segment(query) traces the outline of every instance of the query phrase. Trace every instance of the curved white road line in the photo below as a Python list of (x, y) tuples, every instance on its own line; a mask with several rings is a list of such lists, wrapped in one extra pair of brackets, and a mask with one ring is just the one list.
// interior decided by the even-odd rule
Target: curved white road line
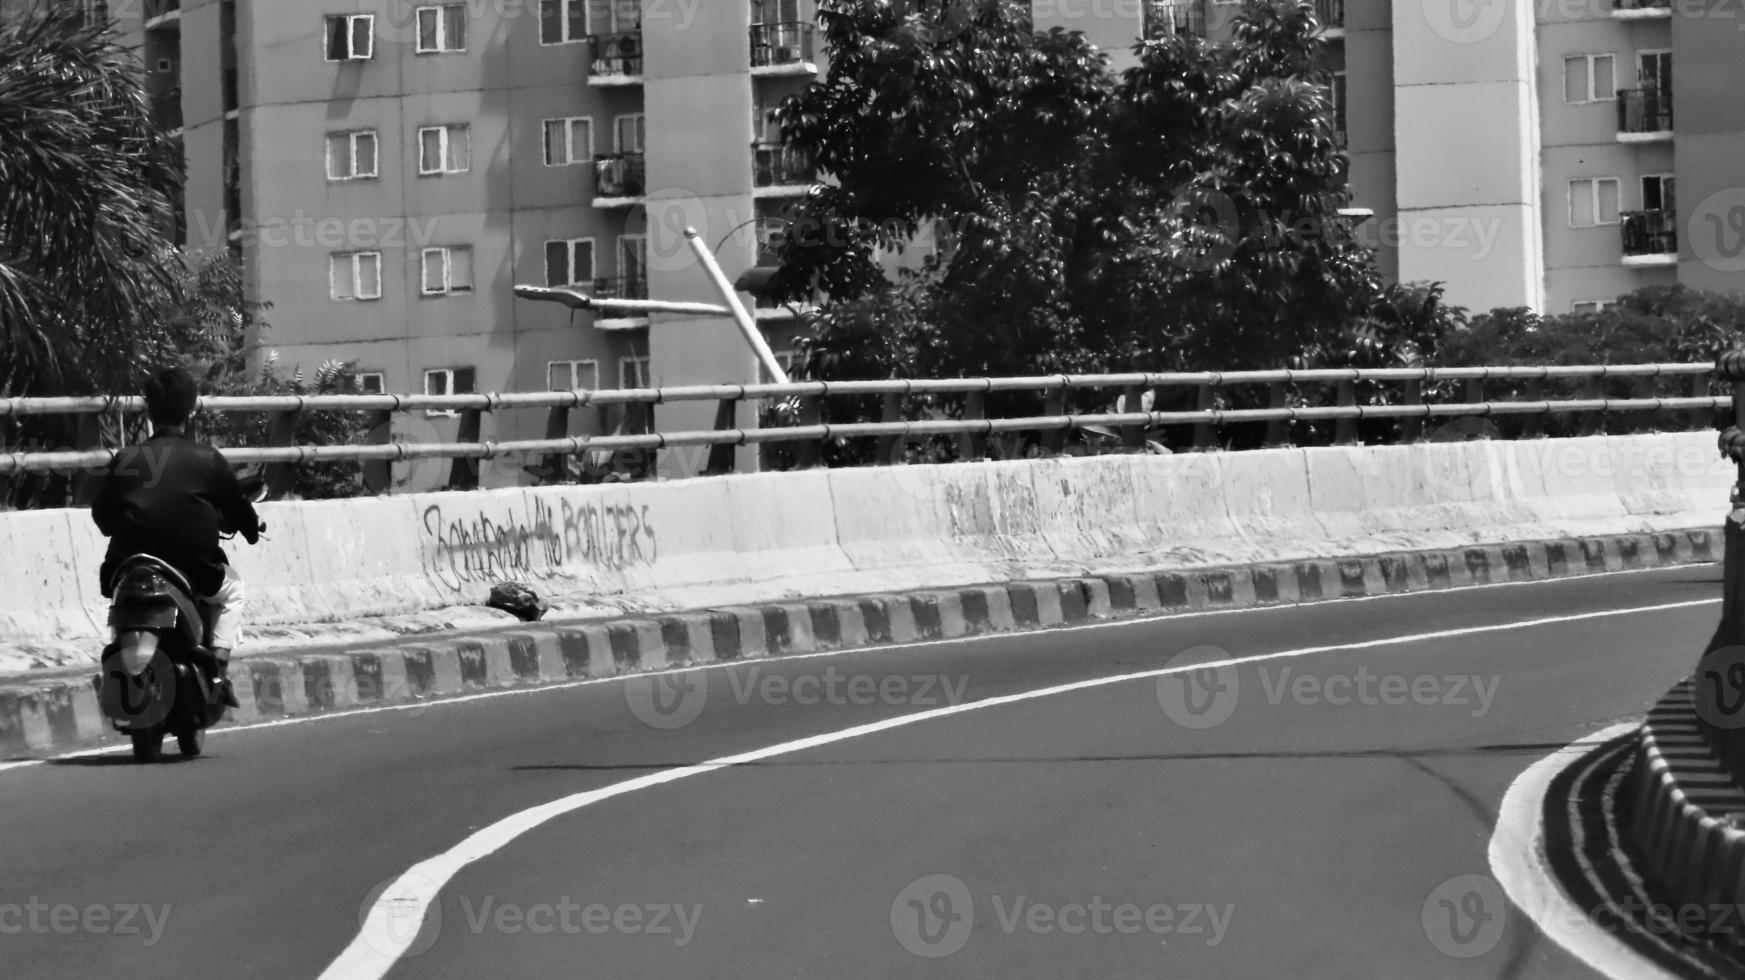
[[(1720, 600), (1697, 600), (1405, 635), (1344, 644), (1309, 647), (1217, 661), (1192, 663), (1070, 683), (923, 711), (768, 746), (748, 752), (650, 774), (562, 798), (511, 815), (479, 830), (447, 851), (420, 862), (386, 886), (371, 905), (357, 936), (321, 976), (321, 980), (380, 980), (417, 941), (425, 917), (440, 890), (462, 870), (512, 844), (518, 838), (552, 820), (615, 797), (709, 773), (973, 711), (1130, 682), (1211, 669), (1228, 668), (1332, 652), (1366, 649), (1711, 604)], [(1542, 786), (1534, 801), (1543, 797)]]
[(1549, 866), (1544, 847), (1542, 815), (1550, 785), (1558, 775), (1592, 749), (1639, 727), (1626, 722), (1583, 737), (1533, 764), (1510, 785), (1499, 810), (1497, 825), (1489, 843), (1488, 856), (1493, 875), (1508, 897), (1542, 932), (1591, 968), (1614, 980), (1681, 980), (1598, 924), (1565, 892)]

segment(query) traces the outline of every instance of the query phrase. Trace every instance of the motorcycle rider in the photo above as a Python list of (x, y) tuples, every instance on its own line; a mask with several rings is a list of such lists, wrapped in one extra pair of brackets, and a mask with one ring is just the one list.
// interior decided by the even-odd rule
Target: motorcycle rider
[(206, 612), (204, 652), (210, 654), (215, 697), (227, 706), (240, 707), (227, 674), (229, 656), (240, 638), (242, 608), (245, 596), (242, 580), (218, 542), (225, 527), (239, 531), (251, 545), (258, 542), (260, 522), (235, 473), (219, 450), (188, 437), (185, 429), (198, 401), (198, 385), (183, 369), (171, 367), (157, 372), (147, 380), (144, 396), (154, 435), (143, 444), (122, 448), (111, 463), (93, 507), (93, 520), (111, 541), (100, 572), (102, 596), (111, 598), (113, 573), (121, 561), (142, 553), (163, 560), (185, 576)]

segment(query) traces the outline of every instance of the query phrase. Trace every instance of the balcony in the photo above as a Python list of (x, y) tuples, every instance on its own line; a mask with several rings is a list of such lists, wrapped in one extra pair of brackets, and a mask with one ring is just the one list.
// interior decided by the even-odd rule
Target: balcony
[(1676, 264), (1678, 250), (1675, 212), (1666, 210), (1623, 212), (1620, 216), (1622, 238), (1623, 264), (1627, 266), (1656, 266)]
[(1329, 38), (1343, 37), (1345, 22), (1345, 0), (1314, 0), (1315, 15), (1323, 30), (1323, 36)]
[(594, 164), (596, 184), (594, 202), (594, 207), (629, 207), (641, 202), (646, 193), (646, 162), (643, 154), (633, 153), (597, 157)]
[(754, 143), (754, 188), (761, 193), (754, 196), (802, 196), (817, 180), (817, 171), (809, 155), (785, 143)]
[(1654, 142), (1671, 140), (1673, 132), (1673, 93), (1669, 90), (1644, 88), (1617, 91), (1618, 121), (1618, 142)]
[(1142, 32), (1144, 40), (1158, 40), (1163, 38), (1188, 36), (1204, 38), (1206, 34), (1204, 11), (1198, 0), (1144, 0)]
[(779, 23), (753, 25), (750, 30), (751, 66), (753, 75), (815, 75), (818, 70), (815, 57), (815, 25), (803, 22)]
[(1662, 19), (1672, 17), (1671, 0), (1612, 0), (1611, 17), (1618, 19)]
[(643, 49), (640, 29), (615, 33), (594, 35), (589, 38), (591, 61), (589, 84), (599, 86), (634, 85), (640, 84), (643, 71)]

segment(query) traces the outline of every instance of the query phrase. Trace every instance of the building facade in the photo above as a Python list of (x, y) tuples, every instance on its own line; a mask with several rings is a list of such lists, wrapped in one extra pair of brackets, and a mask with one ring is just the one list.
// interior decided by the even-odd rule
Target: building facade
[[(824, 70), (814, 0), (332, 0), (109, 0), (109, 14), (138, 38), (159, 115), (180, 133), (189, 167), (182, 229), (189, 245), (238, 251), (274, 327), (264, 340), (285, 365), (351, 360), (372, 389), (439, 393), (758, 381), (761, 370), (730, 320), (690, 317), (603, 319), (513, 297), (513, 284), (573, 285), (598, 295), (716, 301), (682, 233), (696, 227), (731, 279), (754, 264), (814, 175), (780, 144), (767, 112)], [(1745, 108), (1725, 83), (1745, 60), (1745, 0), (1520, 0), (1483, 4), (1467, 0), (1313, 1), (1327, 32), (1326, 64), (1349, 155), (1353, 205), (1374, 212), (1360, 228), (1391, 278), (1446, 281), (1450, 301), (1476, 309), (1521, 305), (1552, 313), (1592, 307), (1642, 285), (1682, 281), (1704, 289), (1736, 289), (1745, 266), (1745, 192), (1738, 177)], [(1211, 0), (1034, 0), (1036, 27), (1081, 30), (1124, 67), (1138, 38), (1177, 31), (1224, 37), (1240, 4)], [(665, 431), (711, 426), (712, 404), (656, 405), (653, 422)], [(573, 432), (617, 431), (649, 420), (598, 410), (573, 419)], [(759, 320), (778, 352), (792, 346), (794, 311), (759, 310)], [(486, 417), (485, 438), (540, 436), (543, 420)], [(453, 419), (410, 419), (412, 438), (452, 437)], [(662, 470), (694, 473), (702, 458), (669, 453)], [(517, 482), (519, 472), (496, 472), (486, 482)]]

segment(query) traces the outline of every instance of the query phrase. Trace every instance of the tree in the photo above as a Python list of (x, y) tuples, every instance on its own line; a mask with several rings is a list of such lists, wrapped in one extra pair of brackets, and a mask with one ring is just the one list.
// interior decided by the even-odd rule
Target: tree
[[(1349, 201), (1328, 104), (1315, 67), (1319, 43), (1310, 5), (1278, 0), (1250, 0), (1227, 47), (1178, 36), (1140, 45), (1140, 64), (1117, 78), (1080, 33), (1035, 31), (1023, 0), (824, 0), (819, 11), (831, 64), (829, 74), (781, 107), (784, 136), (834, 179), (798, 206), (780, 248), (776, 292), (789, 299), (820, 289), (829, 299), (804, 341), (804, 374), (815, 377), (930, 376), (1277, 365), (1287, 356), (1339, 332), (1368, 310), (1381, 290), (1372, 259), (1337, 212)], [(909, 247), (928, 229), (942, 239), (948, 258), (892, 283), (879, 256)]]
[(19, 15), (0, 21), (0, 174), (0, 394), (108, 393), (131, 387), (159, 349), (163, 338), (150, 313), (174, 300), (181, 276), (177, 254), (164, 232), (174, 224), (169, 195), (181, 182), (179, 157), (168, 137), (154, 126), (135, 59), (102, 24), (87, 23), (78, 5), (34, 3)]

